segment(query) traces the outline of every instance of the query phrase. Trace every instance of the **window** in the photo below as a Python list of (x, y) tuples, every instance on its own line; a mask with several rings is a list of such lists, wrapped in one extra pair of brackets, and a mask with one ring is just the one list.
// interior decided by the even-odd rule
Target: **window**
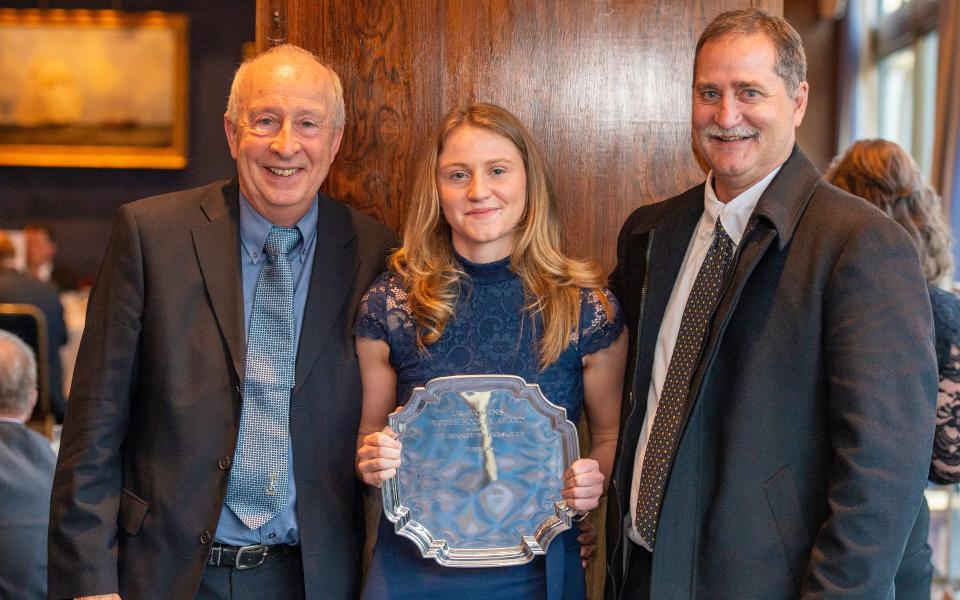
[(912, 143), (914, 104), (913, 84), (916, 64), (916, 53), (911, 46), (896, 51), (878, 61), (876, 68), (879, 91), (877, 96), (878, 104), (878, 136), (896, 142), (912, 153)]
[(935, 96), (938, 38), (936, 30), (938, 5), (936, 0), (860, 0), (867, 3), (865, 12), (870, 30), (871, 50), (860, 80), (863, 93), (859, 94), (860, 102), (860, 137), (881, 137), (898, 143), (912, 155), (927, 178), (931, 176), (934, 136)]
[(935, 31), (924, 35), (911, 45), (895, 51), (877, 61), (878, 103), (877, 109), (879, 137), (895, 141), (906, 149), (914, 158), (927, 178), (931, 175), (934, 134), (935, 101), (938, 37)]
[(910, 0), (879, 0), (879, 14), (882, 16), (886, 16), (895, 12), (903, 6), (903, 5)]

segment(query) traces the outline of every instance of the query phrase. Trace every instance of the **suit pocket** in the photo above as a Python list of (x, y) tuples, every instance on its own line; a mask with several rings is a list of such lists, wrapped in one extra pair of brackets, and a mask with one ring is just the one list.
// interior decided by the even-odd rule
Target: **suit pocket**
[(793, 479), (788, 467), (783, 467), (764, 484), (764, 491), (778, 531), (788, 566), (798, 590), (804, 578), (809, 555), (811, 536), (807, 526)]
[(118, 520), (118, 524), (121, 529), (130, 535), (137, 535), (140, 531), (149, 506), (147, 502), (126, 489), (123, 489), (120, 501)]

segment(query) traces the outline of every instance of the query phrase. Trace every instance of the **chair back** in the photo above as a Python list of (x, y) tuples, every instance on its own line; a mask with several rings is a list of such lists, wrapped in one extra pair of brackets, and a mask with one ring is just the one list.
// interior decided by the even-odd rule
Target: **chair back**
[(48, 383), (47, 326), (45, 316), (38, 307), (27, 304), (0, 303), (0, 328), (19, 336), (34, 352), (37, 364), (38, 400), (28, 425), (52, 439), (55, 419), (50, 406)]

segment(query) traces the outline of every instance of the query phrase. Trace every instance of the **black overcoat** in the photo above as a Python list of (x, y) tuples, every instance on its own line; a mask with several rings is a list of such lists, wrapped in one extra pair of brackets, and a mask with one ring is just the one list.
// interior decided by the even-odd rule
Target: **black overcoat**
[[(916, 251), (902, 228), (872, 206), (825, 183), (797, 147), (758, 201), (739, 246), (735, 269), (712, 323), (704, 355), (693, 377), (686, 419), (667, 483), (652, 562), (652, 599), (743, 599), (832, 598), (880, 600), (889, 596), (907, 535), (917, 515), (931, 456), (937, 378), (929, 300)], [(689, 241), (704, 208), (702, 185), (664, 202), (640, 208), (626, 221), (618, 241), (618, 263), (611, 282), (632, 327), (619, 447), (613, 473), (608, 512), (608, 598), (620, 598), (623, 576), (623, 516), (629, 513), (629, 497), (635, 450), (643, 423), (655, 345), (661, 321)]]

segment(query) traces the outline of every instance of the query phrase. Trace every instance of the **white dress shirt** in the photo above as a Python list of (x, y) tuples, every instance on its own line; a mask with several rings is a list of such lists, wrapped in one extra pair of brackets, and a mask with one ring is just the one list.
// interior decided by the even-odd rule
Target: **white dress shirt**
[(704, 212), (690, 241), (663, 318), (657, 340), (648, 393), (644, 426), (641, 432), (636, 451), (630, 495), (630, 522), (625, 531), (631, 540), (649, 550), (650, 546), (642, 539), (636, 530), (637, 500), (645, 451), (653, 424), (667, 371), (677, 338), (681, 320), (690, 293), (714, 236), (715, 224), (718, 217), (735, 246), (739, 245), (748, 221), (760, 197), (780, 169), (779, 166), (764, 178), (725, 204), (718, 199), (712, 185), (712, 172), (707, 176), (704, 195)]

